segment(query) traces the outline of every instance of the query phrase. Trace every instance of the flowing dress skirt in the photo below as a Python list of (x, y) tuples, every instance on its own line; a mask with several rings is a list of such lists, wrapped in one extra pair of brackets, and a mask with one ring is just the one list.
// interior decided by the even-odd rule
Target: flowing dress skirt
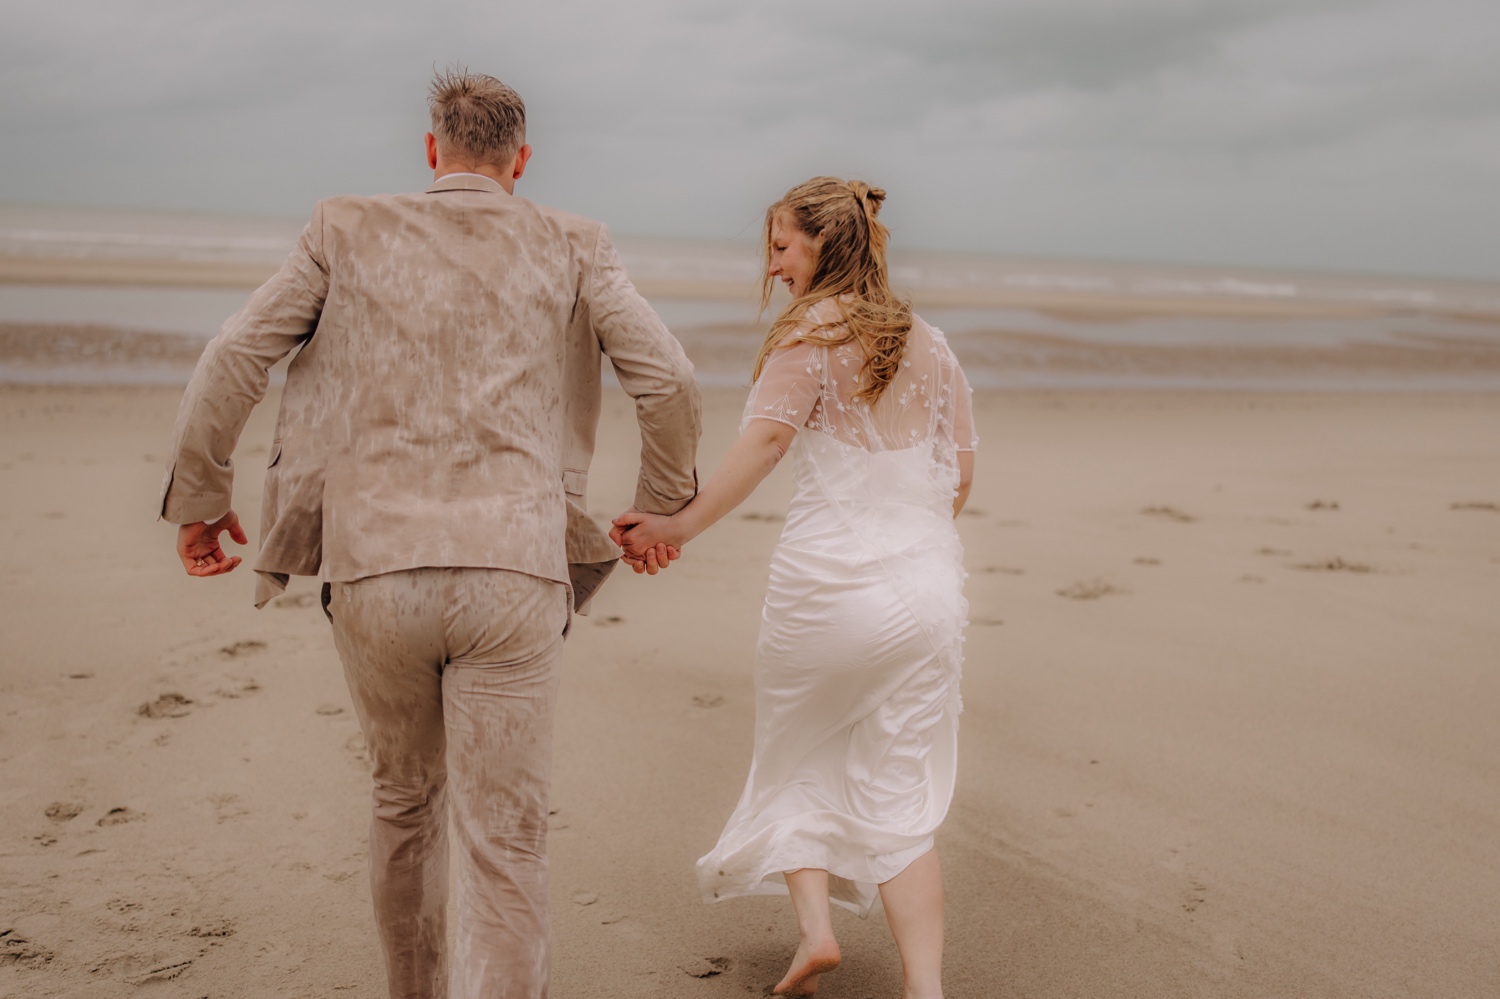
[(967, 608), (962, 593), (962, 556), (951, 517), (951, 485), (932, 479), (930, 448), (872, 454), (805, 430), (794, 445), (795, 494), (784, 531), (773, 557), (755, 664), (756, 710), (754, 757), (744, 792), (718, 843), (696, 866), (705, 901), (786, 891), (782, 873), (803, 868), (828, 870), (832, 900), (865, 916), (878, 900), (877, 887), (929, 850), (951, 800), (955, 777), (960, 649)]

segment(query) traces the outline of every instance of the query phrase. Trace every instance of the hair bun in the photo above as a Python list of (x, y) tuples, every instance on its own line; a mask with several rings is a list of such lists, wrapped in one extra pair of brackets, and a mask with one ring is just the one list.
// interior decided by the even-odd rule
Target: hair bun
[(886, 196), (886, 192), (882, 189), (872, 187), (863, 181), (851, 180), (847, 184), (855, 198), (860, 201), (869, 201), (872, 214), (877, 213)]

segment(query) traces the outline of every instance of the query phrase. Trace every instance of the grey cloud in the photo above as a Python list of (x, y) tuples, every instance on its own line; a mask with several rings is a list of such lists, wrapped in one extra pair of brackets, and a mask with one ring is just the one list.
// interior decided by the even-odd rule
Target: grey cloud
[(980, 92), (1050, 88), (1103, 90), (1152, 77), (1170, 67), (1207, 62), (1230, 36), (1247, 28), (1316, 6), (1346, 8), (1353, 2), (1310, 4), (1293, 0), (1227, 0), (1216, 4), (1185, 0), (1136, 0), (1132, 2), (992, 4), (960, 3), (929, 8), (927, 15), (900, 26), (879, 18), (845, 20), (845, 30), (855, 38), (883, 49), (887, 55), (913, 57), (927, 68), (959, 72)]
[[(812, 172), (864, 173), (894, 192), (889, 209), (906, 239), (983, 250), (1140, 254), (1180, 260), (1218, 244), (1222, 259), (1308, 261), (1306, 227), (1337, 228), (1359, 217), (1365, 235), (1345, 241), (1345, 266), (1432, 268), (1437, 256), (1375, 246), (1369, 231), (1426, 226), (1448, 270), (1500, 269), (1500, 249), (1466, 218), (1500, 219), (1488, 201), (1467, 214), (1458, 206), (1500, 162), (1500, 10), (1487, 0), (956, 0), (918, 5), (870, 0), (538, 4), (348, 0), (201, 3), (195, 0), (51, 0), (0, 14), (0, 130), (0, 197), (303, 214), (313, 198), (343, 190), (390, 191), (420, 186), (425, 83), (434, 63), (461, 62), (506, 78), (527, 97), (537, 155), (525, 192), (636, 231), (714, 237), (751, 229), (765, 201)], [(1145, 229), (1126, 204), (1157, 205), (1160, 217)], [(1380, 188), (1330, 187), (1341, 170)]]

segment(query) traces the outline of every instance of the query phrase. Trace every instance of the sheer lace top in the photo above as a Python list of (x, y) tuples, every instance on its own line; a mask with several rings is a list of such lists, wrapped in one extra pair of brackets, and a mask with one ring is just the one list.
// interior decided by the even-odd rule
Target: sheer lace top
[[(751, 390), (742, 421), (742, 430), (751, 419), (769, 419), (829, 435), (842, 443), (872, 452), (911, 448), (933, 442), (940, 457), (977, 447), (969, 385), (942, 333), (915, 316), (897, 376), (874, 403), (854, 397), (860, 388), (864, 355), (862, 347), (854, 340), (834, 347), (798, 342), (774, 350)], [(828, 298), (808, 309), (809, 325), (837, 321), (842, 315), (836, 301)]]

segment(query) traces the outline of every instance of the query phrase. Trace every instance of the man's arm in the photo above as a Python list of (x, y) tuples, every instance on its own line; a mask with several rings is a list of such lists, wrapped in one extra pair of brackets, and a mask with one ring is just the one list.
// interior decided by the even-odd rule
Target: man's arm
[(596, 244), (590, 285), (589, 320), (604, 353), (609, 357), (624, 391), (634, 399), (642, 442), (641, 467), (634, 507), (643, 512), (673, 514), (692, 499), (697, 489), (695, 466), (696, 450), (701, 431), (701, 400), (691, 365), (680, 345), (629, 281), (605, 228), (601, 226)]
[[(313, 333), (330, 283), (322, 247), (321, 204), (279, 272), (257, 290), (205, 348), (180, 405), (159, 512), (164, 520), (189, 527), (217, 526), (242, 543), (244, 535), (231, 508), (233, 477), (232, 452), (252, 408), (265, 396), (271, 367)], [(215, 572), (192, 572), (198, 554), (183, 558), (191, 575), (221, 574), (232, 569), (238, 560)], [(226, 564), (226, 556), (210, 560), (215, 564)], [(210, 540), (217, 549), (217, 530)]]

